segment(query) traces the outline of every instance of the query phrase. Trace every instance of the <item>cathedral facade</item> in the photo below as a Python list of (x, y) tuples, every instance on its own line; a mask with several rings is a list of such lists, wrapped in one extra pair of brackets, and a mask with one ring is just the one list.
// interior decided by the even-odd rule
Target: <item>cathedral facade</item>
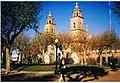
[[(72, 10), (72, 15), (70, 19), (70, 32), (71, 36), (76, 37), (76, 36), (84, 33), (84, 29), (83, 24), (84, 26), (84, 19), (80, 10), (80, 9), (77, 2), (76, 5), (73, 11)], [(50, 10), (47, 18), (46, 23), (44, 27), (44, 33), (56, 34), (56, 25), (52, 16), (52, 12)]]
[(54, 19), (53, 19), (51, 11), (50, 10), (46, 21), (46, 23), (44, 29), (45, 34), (46, 33), (55, 34), (56, 33), (56, 29), (55, 25), (57, 24), (54, 23)]
[(72, 13), (72, 15), (70, 19), (70, 31), (71, 37), (72, 35), (75, 39), (78, 35), (82, 35), (84, 32), (83, 28), (84, 30), (83, 25), (84, 21), (83, 23), (84, 20), (79, 7), (77, 2), (76, 5)]
[[(72, 39), (74, 40), (72, 41), (77, 41), (78, 36), (80, 36), (84, 35), (85, 31), (83, 26), (84, 24), (84, 19), (81, 12), (79, 7), (78, 4), (77, 2), (74, 9), (72, 12), (72, 14), (70, 20), (70, 32), (69, 32), (71, 37), (74, 37)], [(44, 28), (44, 33), (46, 33), (54, 35), (56, 34), (56, 25), (53, 18), (52, 13), (50, 10), (47, 18), (46, 21)], [(73, 58), (75, 64), (80, 62), (78, 54), (75, 52), (74, 51), (71, 55), (71, 58)], [(50, 54), (49, 56), (50, 52), (47, 51), (44, 56), (44, 62), (47, 64), (51, 63), (50, 62)], [(54, 52), (51, 51), (52, 54), (53, 52), (53, 55), (51, 55), (54, 59), (55, 57), (54, 56)], [(69, 47), (67, 50), (70, 49)], [(67, 52), (66, 50), (65, 52)], [(54, 60), (53, 58), (52, 60)], [(53, 47), (54, 49), (54, 46)]]
[[(98, 50), (89, 50), (89, 47), (86, 48), (88, 49), (83, 49), (87, 47), (83, 47), (82, 52), (79, 52), (75, 50), (73, 51), (71, 48), (72, 43), (73, 44), (77, 44), (75, 45), (80, 48), (80, 46), (84, 45), (82, 46), (86, 45), (82, 43), (86, 43), (84, 41), (81, 43), (77, 43), (81, 40), (79, 39), (84, 40), (85, 36), (87, 40), (90, 41), (91, 41), (92, 37), (88, 32), (88, 31), (87, 27), (85, 30), (84, 25), (84, 19), (82, 15), (82, 13), (78, 5), (78, 4), (77, 2), (72, 12), (72, 14), (70, 20), (70, 28), (69, 33), (72, 38), (72, 42), (71, 45), (70, 44), (68, 48), (69, 49), (64, 50), (65, 53), (61, 54), (63, 53), (59, 50), (61, 49), (58, 49), (58, 53), (59, 53), (63, 56), (65, 56), (68, 52), (71, 53), (71, 57), (74, 61), (74, 64), (81, 63), (81, 65), (85, 65), (89, 64), (89, 61), (86, 61), (91, 58), (92, 59), (94, 58), (96, 61), (99, 56), (98, 54)], [(51, 11), (50, 11), (46, 20), (46, 22), (44, 28), (44, 33), (47, 33), (52, 35), (56, 35), (56, 25), (52, 15)], [(46, 48), (48, 48), (45, 54), (44, 55), (44, 61), (46, 64), (50, 64), (52, 60), (52, 62), (53, 62), (57, 61), (54, 59), (56, 58), (55, 55), (55, 47), (54, 45), (50, 45)], [(106, 54), (108, 53), (103, 51), (103, 54), (100, 56), (105, 57), (106, 61), (107, 63), (108, 61), (108, 57), (112, 56), (112, 54)], [(119, 56), (120, 51), (117, 53)], [(89, 55), (91, 56), (86, 56)]]

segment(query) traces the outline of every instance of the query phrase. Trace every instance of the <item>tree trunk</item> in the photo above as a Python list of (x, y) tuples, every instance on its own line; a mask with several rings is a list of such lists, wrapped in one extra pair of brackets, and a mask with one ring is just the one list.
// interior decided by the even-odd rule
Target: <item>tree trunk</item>
[(3, 51), (3, 57), (2, 55), (3, 62), (4, 66), (6, 62), (6, 51)]
[(11, 44), (7, 43), (6, 52), (6, 73), (7, 75), (10, 71), (10, 45)]
[(45, 62), (44, 59), (44, 48), (42, 51), (42, 56), (43, 64)]
[(23, 55), (24, 54), (20, 53), (21, 54), (20, 63), (21, 64), (23, 64)]
[(84, 58), (84, 54), (80, 57), (82, 57), (81, 61), (81, 65), (84, 65), (84, 60), (83, 62)]
[(84, 50), (83, 60), (84, 58), (84, 65), (87, 65), (86, 59), (86, 55)]
[(102, 54), (100, 54), (100, 66), (102, 66)]
[(108, 55), (106, 51), (106, 62), (108, 65)]
[(18, 64), (20, 64), (21, 56), (21, 54), (18, 54), (17, 63)]

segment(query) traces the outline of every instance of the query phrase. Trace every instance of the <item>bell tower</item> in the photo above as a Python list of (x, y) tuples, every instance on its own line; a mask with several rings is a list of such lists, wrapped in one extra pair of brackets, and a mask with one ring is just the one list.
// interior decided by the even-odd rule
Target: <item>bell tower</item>
[(79, 8), (78, 3), (76, 3), (75, 7), (72, 13), (72, 15), (70, 19), (70, 32), (73, 37), (76, 37), (78, 35), (82, 35), (83, 31), (84, 33), (83, 26), (83, 18), (81, 12)]
[(52, 17), (52, 12), (50, 10), (46, 21), (46, 23), (44, 29), (45, 34), (46, 33), (55, 34), (55, 27), (56, 23), (55, 25), (54, 20)]

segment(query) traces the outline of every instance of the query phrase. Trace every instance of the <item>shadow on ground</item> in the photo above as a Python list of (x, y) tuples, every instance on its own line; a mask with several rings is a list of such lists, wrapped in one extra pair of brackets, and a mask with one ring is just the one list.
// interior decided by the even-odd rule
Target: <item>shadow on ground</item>
[[(91, 66), (78, 66), (74, 67), (69, 67), (67, 71), (67, 75), (64, 77), (66, 78), (68, 82), (82, 82), (91, 81), (95, 79), (99, 79), (99, 77), (102, 77), (108, 74), (109, 73), (105, 71), (104, 68)], [(59, 79), (59, 75), (55, 76), (54, 74), (41, 74), (33, 73), (35, 74), (31, 73), (27, 74), (29, 73), (19, 73), (17, 74), (7, 74), (9, 75), (2, 74), (1, 77), (1, 81), (7, 81), (5, 82), (10, 81), (17, 81), (15, 82), (19, 81), (17, 82), (22, 81), (27, 81), (25, 82), (33, 81), (44, 82), (51, 81), (55, 81)]]
[[(79, 66), (75, 67), (69, 67), (68, 71), (69, 73), (67, 76), (67, 77), (69, 80), (67, 81), (72, 82), (73, 82), (80, 81), (78, 82), (83, 81), (81, 82), (91, 81), (97, 79), (99, 79), (99, 77), (102, 77), (108, 74), (108, 72), (104, 70), (104, 68), (93, 66)], [(73, 74), (77, 74), (73, 76), (72, 77)]]
[(11, 81), (12, 83), (12, 81), (17, 82), (22, 82), (20, 81), (26, 82), (24, 81), (28, 82), (31, 81), (29, 82), (34, 81), (44, 82), (49, 81), (54, 81), (54, 80), (59, 78), (59, 77), (52, 74), (46, 75), (41, 75), (43, 76), (39, 75), (35, 76), (36, 75), (30, 74), (34, 76), (30, 76), (23, 73), (19, 74), (9, 75), (2, 75), (1, 77), (1, 81), (6, 82), (10, 81), (9, 82)]

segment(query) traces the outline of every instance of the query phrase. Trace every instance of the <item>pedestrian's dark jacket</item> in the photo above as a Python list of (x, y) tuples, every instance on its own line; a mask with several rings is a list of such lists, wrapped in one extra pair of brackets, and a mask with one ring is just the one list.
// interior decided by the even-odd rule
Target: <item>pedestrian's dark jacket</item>
[(67, 69), (66, 60), (64, 64), (62, 64), (62, 60), (61, 59), (59, 67), (60, 69), (60, 73), (62, 74), (66, 74), (67, 73)]

